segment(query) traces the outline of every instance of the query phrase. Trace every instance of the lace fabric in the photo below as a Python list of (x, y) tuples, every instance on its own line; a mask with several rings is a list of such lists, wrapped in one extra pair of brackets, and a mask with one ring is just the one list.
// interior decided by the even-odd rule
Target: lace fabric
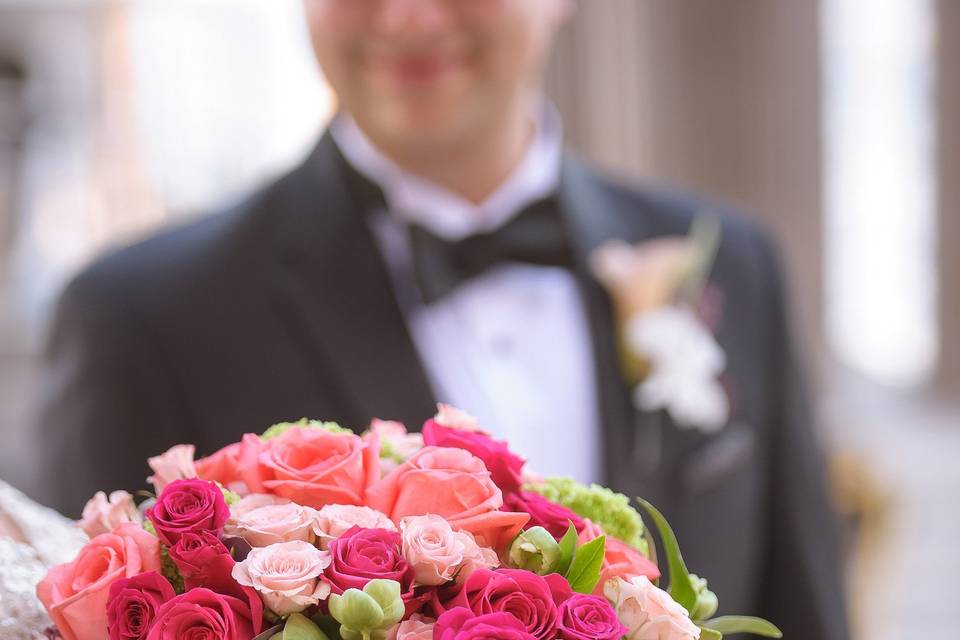
[(43, 577), (49, 567), (72, 560), (86, 541), (86, 537), (73, 522), (54, 511), (37, 504), (12, 487), (0, 481), (0, 519), (10, 531), (0, 536), (0, 640), (32, 640), (45, 638), (44, 631), (51, 623), (42, 605), (35, 596), (36, 585)]

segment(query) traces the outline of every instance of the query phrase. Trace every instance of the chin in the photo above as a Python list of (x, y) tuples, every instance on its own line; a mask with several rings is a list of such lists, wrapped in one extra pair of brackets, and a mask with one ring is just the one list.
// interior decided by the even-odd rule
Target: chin
[(407, 148), (432, 147), (450, 143), (469, 129), (469, 108), (452, 104), (418, 103), (394, 103), (371, 114), (368, 122), (373, 130), (367, 132), (371, 136), (382, 140), (393, 146), (399, 145)]

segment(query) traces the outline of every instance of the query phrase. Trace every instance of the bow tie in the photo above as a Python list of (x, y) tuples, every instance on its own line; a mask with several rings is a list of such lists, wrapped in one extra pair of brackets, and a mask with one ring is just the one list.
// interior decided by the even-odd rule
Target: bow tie
[(409, 229), (414, 274), (425, 303), (429, 304), (442, 298), (465, 281), (481, 274), (495, 265), (510, 262), (549, 266), (572, 267), (573, 254), (557, 203), (554, 197), (535, 201), (497, 230), (472, 236), (453, 242), (445, 240), (419, 226), (411, 225)]

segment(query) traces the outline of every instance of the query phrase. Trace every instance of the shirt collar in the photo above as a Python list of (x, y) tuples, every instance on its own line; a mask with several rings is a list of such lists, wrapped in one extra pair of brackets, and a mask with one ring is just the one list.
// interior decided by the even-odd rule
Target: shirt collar
[(342, 113), (331, 123), (330, 132), (345, 158), (357, 171), (380, 186), (392, 215), (407, 223), (419, 225), (448, 240), (455, 241), (474, 234), (495, 230), (507, 222), (527, 205), (554, 192), (559, 184), (563, 145), (562, 124), (558, 113), (552, 104), (543, 99), (539, 117), (535, 119), (536, 132), (519, 164), (501, 185), (482, 203), (474, 204), (443, 187), (401, 168), (378, 149), (361, 130), (350, 114)]

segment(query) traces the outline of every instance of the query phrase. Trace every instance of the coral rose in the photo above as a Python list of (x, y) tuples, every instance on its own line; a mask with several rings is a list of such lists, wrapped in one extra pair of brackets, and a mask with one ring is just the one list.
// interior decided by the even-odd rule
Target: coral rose
[(91, 538), (104, 533), (108, 533), (121, 524), (129, 522), (140, 524), (142, 520), (131, 495), (125, 491), (115, 491), (110, 494), (109, 500), (104, 492), (98, 492), (88, 501), (83, 510), (78, 526)]
[(696, 640), (700, 635), (700, 630), (690, 619), (687, 611), (666, 592), (653, 585), (646, 576), (639, 576), (628, 581), (615, 577), (605, 584), (604, 595), (613, 604), (619, 619), (627, 628), (625, 636), (628, 640)]
[(396, 522), (408, 516), (432, 513), (447, 519), (454, 528), (471, 532), (479, 544), (501, 550), (509, 544), (529, 518), (528, 514), (500, 511), (503, 500), (501, 491), (493, 482), (482, 460), (462, 449), (438, 447), (425, 447), (367, 491), (367, 504), (385, 513)]
[(299, 612), (326, 599), (331, 590), (330, 585), (320, 580), (321, 575), (330, 562), (330, 555), (306, 542), (300, 540), (275, 544), (251, 550), (246, 559), (234, 566), (232, 576), (239, 584), (253, 588), (260, 594), (268, 608), (276, 614), (283, 616)]
[(521, 475), (526, 460), (511, 452), (506, 442), (495, 440), (487, 433), (477, 428), (475, 420), (457, 410), (442, 404), (437, 416), (424, 424), (422, 430), (424, 444), (431, 446), (438, 446), (464, 449), (481, 459), (490, 472), (493, 481), (506, 496), (519, 490), (522, 482)]
[(379, 441), (375, 438), (365, 441), (358, 436), (347, 433), (333, 433), (324, 429), (292, 427), (275, 438), (264, 440), (253, 434), (246, 434), (241, 443), (239, 461), (241, 476), (251, 492), (275, 494), (305, 506), (316, 508), (329, 504), (362, 505), (365, 489), (379, 478)]
[(298, 540), (313, 543), (315, 538), (314, 529), (317, 511), (311, 508), (296, 504), (285, 498), (266, 494), (252, 494), (241, 499), (231, 510), (231, 516), (224, 528), (225, 535), (240, 537), (252, 547), (263, 547), (273, 544)]
[(235, 442), (221, 449), (207, 457), (199, 459), (194, 462), (198, 477), (211, 481), (217, 482), (231, 490), (245, 496), (249, 491), (240, 474), (239, 458), (241, 443)]
[(108, 635), (107, 606), (111, 585), (118, 580), (135, 576), (143, 572), (160, 571), (160, 548), (158, 539), (136, 524), (125, 522), (111, 532), (96, 536), (86, 545), (72, 562), (53, 567), (37, 587), (37, 595), (65, 640), (102, 640)]

